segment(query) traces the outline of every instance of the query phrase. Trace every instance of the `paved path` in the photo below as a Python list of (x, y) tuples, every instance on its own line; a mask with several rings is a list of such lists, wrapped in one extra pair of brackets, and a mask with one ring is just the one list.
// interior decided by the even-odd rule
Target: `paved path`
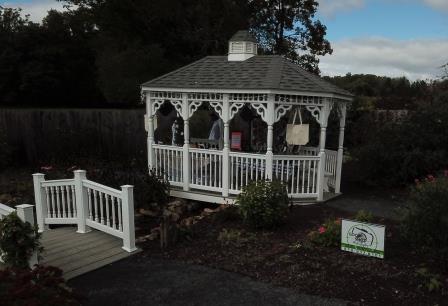
[(354, 193), (350, 194), (344, 194), (325, 203), (328, 206), (346, 211), (355, 213), (360, 210), (364, 210), (372, 213), (374, 216), (394, 220), (399, 220), (401, 216), (400, 208), (401, 210), (405, 204), (404, 199), (386, 197), (387, 195), (382, 196), (371, 194), (357, 194)]
[(76, 233), (76, 227), (60, 227), (60, 228), (44, 231), (42, 237), (42, 243), (44, 250), (42, 255), (43, 259), (40, 263), (45, 265), (56, 266), (63, 270), (64, 279), (69, 279), (130, 256), (131, 254), (122, 249), (122, 240), (115, 237), (96, 230), (83, 234)]
[(271, 305), (281, 306), (286, 305), (347, 305), (344, 301), (323, 298), (300, 294), (290, 289), (277, 287), (267, 284), (255, 281), (235, 273), (212, 269), (207, 267), (145, 257), (141, 255), (136, 255), (79, 277), (72, 279), (68, 284), (87, 296), (88, 300), (84, 305), (146, 305), (181, 306), (195, 305), (199, 306), (206, 305), (218, 306), (223, 305), (254, 305), (258, 306)]

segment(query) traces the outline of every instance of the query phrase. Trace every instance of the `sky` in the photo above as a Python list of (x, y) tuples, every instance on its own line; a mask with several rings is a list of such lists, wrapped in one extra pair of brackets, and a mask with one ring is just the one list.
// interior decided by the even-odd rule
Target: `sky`
[[(412, 80), (425, 79), (434, 79), (441, 75), (442, 71), (439, 67), (448, 62), (448, 0), (319, 0), (318, 18), (327, 26), (327, 39), (331, 42), (334, 52), (321, 58), (320, 68), (323, 75), (344, 75), (349, 72), (353, 74), (359, 73), (383, 75), (394, 77), (405, 76)], [(55, 0), (0, 0), (0, 5), (6, 7), (22, 7), (25, 14), (30, 14), (30, 19), (37, 22), (41, 21), (49, 9), (63, 9), (62, 3)]]

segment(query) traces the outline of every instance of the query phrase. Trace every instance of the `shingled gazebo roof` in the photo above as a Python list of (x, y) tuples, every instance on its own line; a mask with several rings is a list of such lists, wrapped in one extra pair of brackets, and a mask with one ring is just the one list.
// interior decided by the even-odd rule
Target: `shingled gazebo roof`
[(143, 84), (143, 88), (189, 89), (238, 90), (262, 90), (283, 91), (316, 94), (320, 93), (340, 95), (352, 98), (352, 94), (324, 80), (318, 76), (308, 72), (281, 56), (275, 55), (256, 55), (244, 61), (229, 61), (227, 56), (208, 56), (172, 72), (161, 76)]

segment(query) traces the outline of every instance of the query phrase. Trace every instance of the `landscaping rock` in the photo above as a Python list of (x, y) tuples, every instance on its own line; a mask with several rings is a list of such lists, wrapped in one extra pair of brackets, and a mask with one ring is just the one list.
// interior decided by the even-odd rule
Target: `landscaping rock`
[(13, 196), (10, 194), (4, 193), (6, 194), (1, 194), (0, 197), (0, 203), (5, 204), (6, 204), (12, 201), (13, 200)]

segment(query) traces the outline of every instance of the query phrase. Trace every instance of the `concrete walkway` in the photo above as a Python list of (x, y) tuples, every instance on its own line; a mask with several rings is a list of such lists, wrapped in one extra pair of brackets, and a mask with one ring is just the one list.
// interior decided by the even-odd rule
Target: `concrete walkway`
[(404, 199), (387, 197), (387, 195), (381, 196), (374, 194), (360, 194), (353, 193), (349, 194), (344, 194), (325, 203), (325, 205), (345, 211), (353, 213), (363, 210), (372, 213), (375, 217), (384, 218), (397, 221), (400, 220), (401, 214), (401, 210), (406, 204)]
[(259, 306), (270, 305), (282, 306), (291, 305), (348, 305), (343, 300), (329, 299), (300, 294), (290, 289), (278, 287), (255, 281), (235, 273), (212, 269), (204, 266), (193, 265), (160, 259), (149, 258), (142, 255), (136, 255), (79, 277), (72, 279), (68, 284), (89, 298), (84, 305), (159, 305), (163, 306), (210, 305), (216, 306), (225, 305), (255, 305)]

